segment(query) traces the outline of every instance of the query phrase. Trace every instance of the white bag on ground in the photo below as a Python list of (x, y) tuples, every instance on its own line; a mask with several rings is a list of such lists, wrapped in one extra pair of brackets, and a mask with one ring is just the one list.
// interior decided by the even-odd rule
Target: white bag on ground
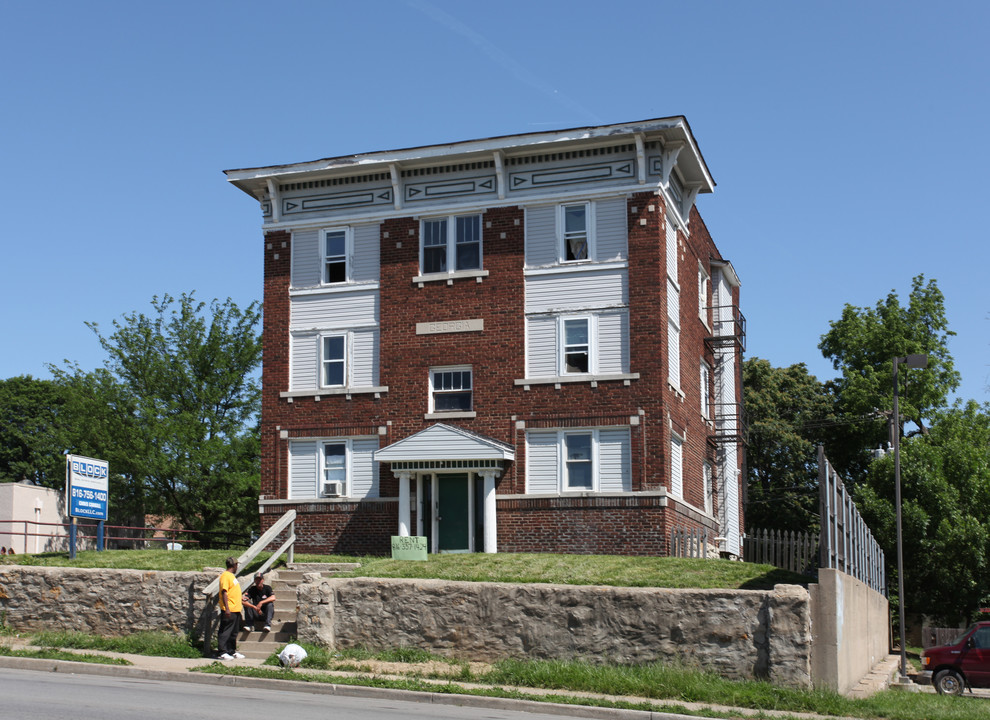
[(284, 667), (297, 667), (307, 656), (307, 652), (300, 646), (293, 643), (286, 646), (279, 654), (279, 660)]

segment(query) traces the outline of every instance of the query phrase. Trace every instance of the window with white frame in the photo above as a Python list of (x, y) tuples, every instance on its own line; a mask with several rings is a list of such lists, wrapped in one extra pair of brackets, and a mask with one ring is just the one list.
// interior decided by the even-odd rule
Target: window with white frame
[(593, 225), (589, 203), (561, 205), (559, 211), (559, 235), (561, 243), (560, 258), (562, 262), (571, 262), (588, 260), (594, 257), (592, 249), (593, 235), (592, 231)]
[(421, 274), (431, 274), (482, 269), (482, 241), (481, 214), (471, 215), (427, 219), (422, 221), (421, 234)]
[(592, 432), (570, 432), (564, 434), (564, 476), (563, 480), (564, 490), (592, 490), (593, 483)]
[(632, 490), (631, 449), (631, 435), (629, 426), (610, 427), (526, 430), (526, 493), (531, 494), (554, 494), (570, 492), (628, 492)]
[(676, 435), (672, 434), (670, 444), (671, 466), (670, 489), (671, 494), (676, 497), (683, 497), (683, 439)]
[(667, 349), (668, 359), (668, 381), (672, 387), (679, 390), (681, 385), (680, 372), (680, 326), (679, 291), (675, 283), (668, 279), (667, 305), (668, 317), (668, 345)]
[(322, 387), (340, 387), (346, 385), (346, 335), (329, 335), (321, 337), (321, 374), (320, 383)]
[(430, 395), (430, 411), (439, 413), (446, 412), (468, 412), (473, 410), (473, 376), (471, 367), (454, 367), (450, 368), (435, 368), (430, 371), (431, 390)]
[(348, 263), (350, 239), (348, 229), (325, 229), (321, 231), (322, 238), (323, 268), (323, 284), (329, 284), (343, 283), (349, 281), (349, 270)]
[(709, 298), (710, 276), (699, 263), (698, 274), (698, 311), (700, 319), (707, 325), (708, 323), (708, 308), (710, 304)]
[(593, 372), (591, 360), (592, 355), (591, 338), (591, 317), (563, 317), (561, 324), (561, 346), (562, 350), (560, 374), (585, 374)]
[(700, 363), (700, 377), (699, 381), (700, 389), (700, 406), (702, 416), (707, 419), (711, 419), (711, 369), (707, 362), (702, 359)]
[(714, 492), (712, 466), (707, 460), (703, 465), (703, 475), (705, 506), (705, 513), (712, 515), (714, 507)]
[(347, 445), (343, 442), (326, 442), (322, 444), (321, 461), (322, 466), (320, 496), (327, 497), (347, 495)]
[(341, 497), (360, 498), (374, 498), (379, 496), (378, 464), (374, 460), (374, 452), (378, 449), (380, 441), (376, 435), (353, 437), (295, 438), (288, 441), (288, 499), (308, 499)]

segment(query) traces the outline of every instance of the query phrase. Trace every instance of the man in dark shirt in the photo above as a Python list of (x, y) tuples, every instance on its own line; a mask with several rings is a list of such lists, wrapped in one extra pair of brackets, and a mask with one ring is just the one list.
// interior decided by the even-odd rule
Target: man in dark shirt
[(251, 631), (259, 620), (264, 620), (263, 631), (267, 632), (271, 630), (271, 625), (274, 614), (274, 602), (276, 598), (271, 586), (264, 584), (264, 574), (259, 572), (255, 574), (254, 582), (243, 595), (243, 603), (245, 619), (245, 631)]

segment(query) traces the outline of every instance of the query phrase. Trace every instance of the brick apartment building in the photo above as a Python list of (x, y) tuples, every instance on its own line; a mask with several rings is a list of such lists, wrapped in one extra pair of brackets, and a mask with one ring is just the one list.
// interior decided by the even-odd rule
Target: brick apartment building
[(685, 118), (675, 118), (509, 136), (226, 172), (229, 181), (261, 203), (264, 238), (264, 348), (260, 511), (264, 529), (293, 507), (300, 551), (387, 554), (391, 535), (425, 535), (431, 551), (537, 552), (666, 555), (673, 528), (708, 529), (724, 553), (739, 555), (742, 508), (741, 374), (745, 322), (738, 309), (739, 280), (714, 244), (694, 204), (698, 194), (713, 192), (714, 183)]

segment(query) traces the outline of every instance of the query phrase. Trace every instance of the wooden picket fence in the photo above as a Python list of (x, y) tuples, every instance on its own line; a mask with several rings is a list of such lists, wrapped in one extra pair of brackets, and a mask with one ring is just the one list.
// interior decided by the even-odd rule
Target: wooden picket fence
[(818, 565), (819, 537), (817, 533), (800, 532), (796, 531), (764, 530), (749, 530), (743, 540), (743, 555), (746, 562), (768, 564), (798, 573), (816, 573)]
[(709, 558), (708, 550), (709, 532), (704, 529), (689, 529), (679, 528), (671, 531), (669, 550), (669, 556), (681, 558)]

